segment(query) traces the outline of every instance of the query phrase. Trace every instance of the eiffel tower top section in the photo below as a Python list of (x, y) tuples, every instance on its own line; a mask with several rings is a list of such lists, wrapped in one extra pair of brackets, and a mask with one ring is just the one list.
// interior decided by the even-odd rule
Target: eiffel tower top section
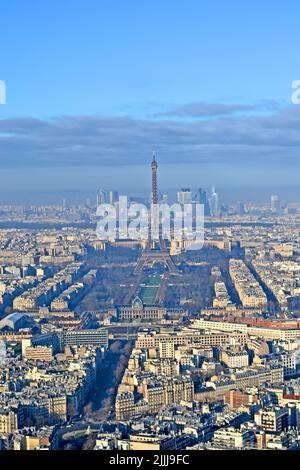
[(157, 204), (158, 202), (158, 194), (157, 177), (157, 173), (158, 165), (156, 159), (155, 153), (153, 151), (153, 159), (151, 163), (152, 177), (152, 204)]

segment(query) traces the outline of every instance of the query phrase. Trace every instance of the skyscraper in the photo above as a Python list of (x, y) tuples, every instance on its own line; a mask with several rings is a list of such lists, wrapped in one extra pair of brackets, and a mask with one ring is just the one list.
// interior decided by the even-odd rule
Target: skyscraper
[(198, 203), (204, 205), (204, 214), (205, 216), (209, 216), (210, 214), (210, 210), (209, 203), (207, 195), (207, 192), (201, 188), (199, 188), (197, 192), (197, 199)]
[(219, 214), (219, 197), (215, 190), (214, 186), (212, 189), (212, 191), (209, 199), (210, 211), (212, 216), (218, 216)]
[(108, 204), (109, 202), (109, 198), (108, 191), (102, 190), (100, 190), (97, 195), (97, 206), (101, 204)]
[(177, 202), (181, 204), (188, 204), (192, 203), (192, 193), (190, 188), (182, 188), (181, 190), (177, 192)]
[(100, 190), (98, 194), (97, 195), (97, 205), (104, 204), (113, 204), (118, 201), (119, 197), (119, 195), (117, 191), (111, 190)]
[(279, 196), (277, 195), (271, 195), (271, 210), (273, 213), (277, 213), (279, 211), (280, 207), (280, 203)]
[(118, 191), (112, 190), (110, 190), (109, 193), (109, 203), (113, 205), (114, 204), (119, 201), (119, 195)]
[(237, 213), (240, 215), (244, 215), (246, 211), (245, 210), (245, 206), (244, 202), (241, 202), (241, 201), (237, 203)]

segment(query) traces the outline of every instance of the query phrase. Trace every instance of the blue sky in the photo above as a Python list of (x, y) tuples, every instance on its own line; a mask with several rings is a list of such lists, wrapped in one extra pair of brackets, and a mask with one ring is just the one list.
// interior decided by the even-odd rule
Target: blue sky
[(26, 115), (44, 117), (68, 114), (145, 114), (149, 108), (159, 110), (170, 105), (198, 101), (248, 102), (265, 99), (290, 101), (290, 82), (299, 76), (299, 55), (296, 41), (299, 36), (299, 1), (280, 2), (258, 1), (248, 2), (248, 7), (237, 1), (200, 2), (196, 0), (178, 1), (88, 0), (54, 0), (32, 1), (7, 0), (1, 3), (1, 19), (0, 40), (1, 50), (0, 77), (8, 83), (8, 103), (6, 108), (1, 108), (1, 117)]
[[(300, 166), (298, 133), (300, 121), (299, 109), (290, 103), (292, 81), (300, 78), (300, 56), (298, 50), (300, 5), (298, 1), (272, 2), (251, 1), (245, 5), (238, 1), (203, 2), (195, 0), (180, 1), (92, 0), (25, 0), (7, 0), (1, 3), (0, 54), (0, 78), (7, 84), (7, 104), (0, 107), (0, 166), (5, 176), (3, 183), (11, 187), (12, 174), (18, 179), (20, 189), (39, 188), (37, 182), (45, 168), (58, 169), (54, 190), (64, 186), (70, 189), (103, 186), (132, 186), (130, 180), (133, 171), (142, 178), (148, 174), (141, 169), (147, 162), (152, 149), (157, 149), (162, 167), (162, 185), (170, 187), (193, 185), (242, 185), (251, 182), (258, 184), (278, 184), (290, 184), (291, 169)], [(169, 167), (173, 168), (171, 183)], [(184, 172), (180, 166), (186, 161)], [(143, 185), (137, 182), (137, 190)]]

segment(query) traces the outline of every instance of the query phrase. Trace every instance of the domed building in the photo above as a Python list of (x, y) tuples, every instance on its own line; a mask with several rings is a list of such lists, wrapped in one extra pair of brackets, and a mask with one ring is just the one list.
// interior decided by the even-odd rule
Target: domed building
[(118, 319), (123, 320), (142, 320), (161, 319), (165, 317), (167, 312), (166, 308), (162, 307), (158, 305), (144, 305), (141, 299), (137, 295), (133, 300), (131, 305), (116, 306), (116, 312)]

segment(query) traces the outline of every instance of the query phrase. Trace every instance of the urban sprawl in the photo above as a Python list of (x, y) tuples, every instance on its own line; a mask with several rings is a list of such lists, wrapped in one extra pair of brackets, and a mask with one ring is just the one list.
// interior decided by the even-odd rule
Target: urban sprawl
[[(215, 189), (211, 193), (183, 188), (175, 196), (179, 204), (204, 203), (205, 223), (203, 248), (190, 251), (191, 239), (169, 240), (156, 246), (151, 240), (99, 240), (96, 231), (96, 204), (87, 199), (82, 205), (64, 203), (54, 206), (0, 206), (0, 450), (71, 449), (118, 450), (300, 449), (300, 204), (283, 204), (275, 194), (266, 204), (237, 203), (230, 205), (222, 204)], [(118, 205), (117, 191), (100, 191), (96, 201)], [(157, 193), (155, 158), (152, 163), (152, 201), (167, 201), (168, 197)]]

